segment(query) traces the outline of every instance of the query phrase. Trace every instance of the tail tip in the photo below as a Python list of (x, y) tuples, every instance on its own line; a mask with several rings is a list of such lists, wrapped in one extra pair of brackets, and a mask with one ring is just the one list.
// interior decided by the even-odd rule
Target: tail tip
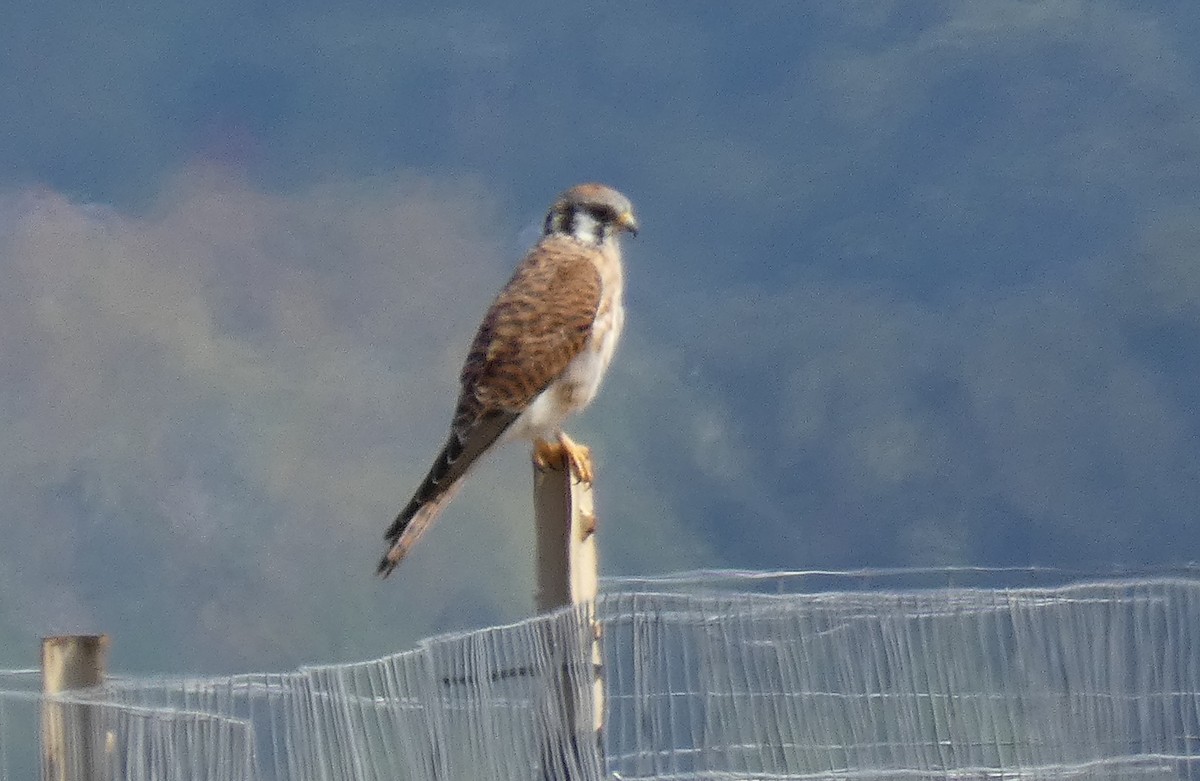
[(376, 575), (385, 580), (399, 564), (404, 555), (405, 551), (400, 545), (393, 544), (379, 561), (376, 570)]

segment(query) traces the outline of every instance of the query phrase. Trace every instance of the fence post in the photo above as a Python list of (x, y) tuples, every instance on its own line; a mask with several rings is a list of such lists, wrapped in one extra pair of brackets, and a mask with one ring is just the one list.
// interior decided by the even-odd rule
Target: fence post
[[(574, 479), (566, 464), (553, 464), (548, 467), (534, 467), (534, 494), (537, 570), (535, 604), (539, 613), (567, 606), (582, 606), (589, 631), (580, 650), (588, 649), (592, 682), (591, 711), (587, 712), (585, 704), (574, 702), (569, 671), (565, 669), (550, 678), (564, 693), (561, 704), (566, 716), (566, 734), (577, 761), (584, 765), (593, 764), (585, 758), (593, 758), (598, 766), (604, 710), (604, 691), (601, 664), (600, 627), (595, 614), (595, 601), (598, 591), (598, 552), (592, 485)], [(583, 659), (570, 659), (555, 653), (566, 665), (577, 664)], [(577, 736), (590, 736), (584, 746), (577, 745)]]
[[(41, 714), (42, 781), (94, 781), (100, 777), (97, 737), (90, 707), (83, 705), (44, 701)], [(102, 685), (105, 676), (107, 651), (110, 644), (108, 635), (68, 635), (42, 638), (41, 663), (44, 695), (53, 695), (74, 689), (81, 689)]]

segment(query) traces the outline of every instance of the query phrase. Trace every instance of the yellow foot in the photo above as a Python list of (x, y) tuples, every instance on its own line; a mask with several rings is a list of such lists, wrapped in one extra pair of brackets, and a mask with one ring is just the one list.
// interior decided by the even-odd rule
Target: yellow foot
[(561, 466), (563, 455), (561, 449), (557, 444), (535, 438), (533, 445), (532, 462), (537, 469), (544, 471), (554, 467)]
[(594, 477), (590, 448), (572, 440), (564, 433), (559, 433), (559, 440), (562, 450), (564, 459), (569, 467), (572, 474), (576, 479), (583, 483), (592, 484)]
[(581, 482), (592, 484), (594, 476), (589, 448), (574, 441), (564, 434), (560, 433), (556, 442), (537, 440), (534, 445), (533, 462), (541, 470), (568, 467), (574, 478)]

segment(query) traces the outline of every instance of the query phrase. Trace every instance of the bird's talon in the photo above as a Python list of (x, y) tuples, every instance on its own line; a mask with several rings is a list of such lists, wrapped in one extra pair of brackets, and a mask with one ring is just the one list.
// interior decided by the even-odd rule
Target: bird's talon
[(590, 448), (575, 442), (564, 434), (559, 434), (559, 444), (562, 450), (564, 462), (576, 480), (589, 485), (593, 483), (594, 475), (592, 465)]
[(553, 469), (567, 469), (576, 481), (589, 484), (593, 483), (594, 475), (591, 459), (590, 448), (575, 442), (565, 435), (560, 435), (558, 441), (539, 441), (535, 443), (532, 458), (534, 466), (541, 471)]
[(540, 471), (545, 471), (556, 468), (562, 464), (564, 455), (557, 443), (537, 441), (534, 446), (532, 457), (533, 465)]

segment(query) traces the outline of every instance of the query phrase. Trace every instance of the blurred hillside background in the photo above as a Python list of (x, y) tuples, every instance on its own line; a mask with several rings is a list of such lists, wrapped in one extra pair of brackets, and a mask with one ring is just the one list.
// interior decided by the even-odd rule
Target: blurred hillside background
[(404, 648), (427, 634), (512, 620), (532, 612), (532, 534), (528, 452), (512, 445), (484, 465), (392, 580), (372, 578), (383, 530), (410, 495), (442, 441), (468, 339), (558, 191), (583, 179), (609, 182), (634, 199), (644, 231), (628, 248), (628, 334), (598, 401), (571, 431), (595, 448), (605, 573), (655, 573), (696, 566), (827, 567), (962, 564), (1110, 567), (1200, 559), (1200, 8), (1188, 1), (1018, 0), (606, 4), (601, 10), (531, 0), (498, 11), (480, 1), (431, 11), (424, 4), (369, 2), (4, 2), (0, 4), (0, 667), (33, 665), (40, 634), (96, 630), (114, 634), (113, 667), (127, 671), (227, 672), (356, 659)]

